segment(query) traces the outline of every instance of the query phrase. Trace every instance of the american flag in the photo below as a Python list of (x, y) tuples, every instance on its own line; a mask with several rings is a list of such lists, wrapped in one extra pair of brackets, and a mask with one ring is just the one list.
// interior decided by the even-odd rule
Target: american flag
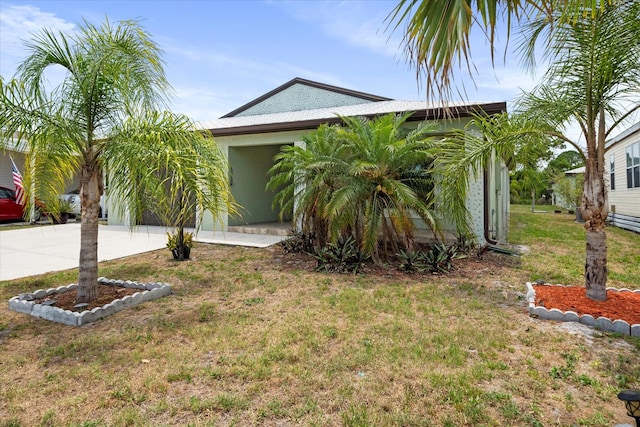
[(16, 188), (15, 194), (17, 203), (24, 205), (26, 200), (25, 199), (24, 186), (23, 188), (22, 176), (16, 166), (12, 158), (10, 157), (12, 168), (13, 181)]

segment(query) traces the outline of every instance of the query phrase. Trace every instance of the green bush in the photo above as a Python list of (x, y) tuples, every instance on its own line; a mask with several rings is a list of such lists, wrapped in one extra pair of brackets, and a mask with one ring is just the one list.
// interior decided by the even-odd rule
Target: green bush
[(402, 271), (410, 273), (417, 272), (422, 272), (426, 271), (438, 273), (445, 273), (453, 270), (453, 260), (464, 257), (464, 255), (459, 254), (457, 245), (448, 246), (444, 244), (437, 244), (432, 246), (427, 252), (419, 251), (400, 251), (397, 255), (400, 262), (398, 268)]
[(317, 261), (317, 266), (316, 271), (347, 272), (356, 273), (369, 258), (358, 246), (353, 238), (350, 236), (346, 238), (340, 237), (335, 244), (331, 243), (320, 249), (314, 252), (314, 256)]
[(286, 239), (280, 242), (280, 244), (283, 248), (286, 253), (313, 253), (314, 243), (315, 237), (314, 233), (307, 233), (295, 231), (292, 231), (292, 234)]

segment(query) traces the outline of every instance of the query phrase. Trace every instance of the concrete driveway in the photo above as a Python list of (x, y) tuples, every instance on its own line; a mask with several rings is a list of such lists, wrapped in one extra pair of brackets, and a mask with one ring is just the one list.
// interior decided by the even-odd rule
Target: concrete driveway
[[(80, 236), (80, 222), (60, 225), (37, 226), (5, 231), (0, 229), (0, 280), (8, 280), (55, 271), (77, 268), (79, 264)], [(166, 227), (144, 226), (138, 227), (133, 231), (127, 226), (100, 225), (98, 240), (98, 260), (102, 261), (120, 258), (166, 247)], [(265, 247), (279, 242), (284, 237), (224, 232), (200, 231), (196, 239), (199, 242), (240, 246)]]

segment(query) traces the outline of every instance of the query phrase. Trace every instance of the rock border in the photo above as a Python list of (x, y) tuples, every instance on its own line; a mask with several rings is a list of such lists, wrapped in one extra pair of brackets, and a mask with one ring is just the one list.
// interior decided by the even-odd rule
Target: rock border
[[(601, 317), (595, 318), (588, 314), (579, 315), (575, 312), (571, 311), (564, 312), (556, 308), (548, 309), (542, 306), (535, 306), (535, 290), (532, 285), (571, 287), (560, 284), (555, 284), (535, 282), (526, 282), (527, 290), (527, 298), (529, 305), (529, 314), (542, 319), (569, 322), (577, 322), (607, 332), (613, 332), (633, 336), (640, 336), (640, 324), (635, 324), (631, 325), (626, 321), (618, 319), (610, 319), (606, 317)], [(640, 293), (640, 290), (631, 290), (627, 288), (623, 288), (619, 289), (611, 287), (605, 289), (620, 292), (631, 292)]]
[(71, 291), (77, 288), (77, 283), (44, 290), (40, 289), (32, 293), (23, 293), (9, 299), (9, 310), (27, 314), (39, 318), (71, 326), (81, 326), (109, 316), (126, 308), (135, 306), (139, 304), (166, 296), (171, 293), (171, 285), (164, 283), (141, 283), (133, 281), (114, 280), (101, 277), (97, 281), (103, 285), (123, 287), (133, 289), (139, 289), (140, 291), (91, 310), (87, 310), (80, 312), (75, 312), (50, 305), (36, 304), (34, 300), (58, 293)]

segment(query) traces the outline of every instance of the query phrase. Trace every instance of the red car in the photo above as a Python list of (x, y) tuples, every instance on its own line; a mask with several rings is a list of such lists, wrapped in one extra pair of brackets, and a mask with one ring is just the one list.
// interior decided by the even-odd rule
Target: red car
[(4, 187), (0, 187), (0, 220), (23, 220), (23, 207), (16, 202), (15, 194), (14, 190)]

